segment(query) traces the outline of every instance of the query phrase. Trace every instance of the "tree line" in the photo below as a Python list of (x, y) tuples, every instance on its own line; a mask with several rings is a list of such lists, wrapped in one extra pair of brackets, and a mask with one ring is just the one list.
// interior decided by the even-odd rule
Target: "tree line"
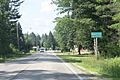
[(74, 45), (77, 45), (78, 47), (81, 45), (85, 48), (91, 50), (93, 50), (93, 46), (94, 46), (93, 40), (91, 37), (91, 32), (102, 32), (103, 36), (98, 40), (99, 44), (98, 47), (99, 51), (99, 55), (102, 56), (107, 57), (111, 57), (120, 56), (119, 51), (120, 53), (120, 5), (119, 7), (120, 3), (119, 0), (52, 0), (52, 1), (55, 5), (56, 3), (57, 9), (59, 12), (59, 14), (66, 14), (65, 16), (61, 17), (56, 17), (55, 22), (56, 23), (54, 35), (58, 44), (62, 50), (66, 51), (68, 49), (74, 49)]
[(32, 32), (33, 33), (27, 34), (29, 33), (24, 34), (22, 33), (22, 29), (21, 25), (19, 21), (19, 19), (22, 15), (19, 12), (20, 5), (24, 2), (21, 0), (0, 0), (0, 59), (2, 58), (4, 59), (8, 57), (13, 56), (15, 54), (20, 54), (29, 52), (33, 47), (34, 46), (41, 48), (39, 47), (45, 47), (46, 49), (50, 49), (50, 48), (54, 50), (55, 49), (57, 44), (51, 31), (50, 33), (48, 34), (50, 35), (44, 34), (41, 36), (39, 34), (37, 35)]
[(26, 46), (27, 50), (29, 50), (33, 48), (34, 47), (38, 47), (39, 48), (43, 47), (47, 50), (52, 49), (50, 50), (55, 50), (57, 45), (57, 44), (52, 32), (50, 31), (48, 35), (46, 34), (42, 34), (42, 36), (38, 35), (40, 34), (37, 35), (34, 33), (33, 32), (29, 34), (24, 34), (25, 41), (27, 45)]
[(0, 0), (0, 56), (4, 58), (8, 55), (12, 54), (10, 53), (15, 53), (17, 51), (21, 51), (25, 49), (24, 47), (25, 43), (23, 35), (21, 26), (19, 22), (18, 23), (18, 19), (22, 16), (21, 15), (19, 12), (19, 7), (23, 1), (19, 0)]

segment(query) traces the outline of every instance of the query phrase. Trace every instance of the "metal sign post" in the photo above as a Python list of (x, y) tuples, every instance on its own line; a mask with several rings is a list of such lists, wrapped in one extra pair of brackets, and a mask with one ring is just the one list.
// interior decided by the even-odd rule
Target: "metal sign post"
[(98, 52), (98, 43), (97, 39), (99, 38), (95, 38), (96, 44), (95, 48), (96, 47), (95, 49), (97, 50), (95, 52), (97, 53), (95, 53), (97, 58), (98, 58), (98, 54), (97, 56)]
[(95, 53), (97, 60), (98, 58), (98, 38), (101, 38), (102, 36), (102, 32), (92, 32), (91, 35), (92, 38), (94, 38), (94, 53)]

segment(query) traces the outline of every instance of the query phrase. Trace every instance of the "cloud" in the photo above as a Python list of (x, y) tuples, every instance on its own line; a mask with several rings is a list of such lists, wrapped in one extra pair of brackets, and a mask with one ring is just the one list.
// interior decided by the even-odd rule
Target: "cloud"
[(41, 12), (49, 12), (53, 10), (54, 10), (54, 8), (55, 6), (51, 4), (51, 0), (45, 0), (45, 1), (41, 3)]
[(53, 21), (56, 16), (56, 13), (54, 11), (56, 7), (54, 6), (56, 5), (51, 4), (51, 1), (53, 0), (25, 0), (25, 1), (24, 5), (23, 3), (20, 9), (20, 14), (21, 12), (22, 16), (19, 21), (20, 21), (21, 24), (23, 29), (23, 33), (31, 32), (38, 33), (41, 35), (41, 34), (48, 33), (54, 29), (55, 23), (54, 25)]

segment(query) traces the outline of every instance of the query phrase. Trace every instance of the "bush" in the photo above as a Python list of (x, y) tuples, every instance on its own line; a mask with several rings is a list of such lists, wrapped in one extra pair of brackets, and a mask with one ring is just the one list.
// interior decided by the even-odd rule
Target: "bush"
[(101, 53), (101, 56), (105, 58), (113, 58), (117, 56), (120, 56), (120, 47), (117, 45), (113, 44), (109, 44), (105, 46)]
[(108, 76), (116, 77), (120, 77), (120, 58), (116, 58), (118, 57), (110, 59), (108, 59), (110, 60), (106, 59), (102, 66), (101, 71), (104, 73), (110, 75)]

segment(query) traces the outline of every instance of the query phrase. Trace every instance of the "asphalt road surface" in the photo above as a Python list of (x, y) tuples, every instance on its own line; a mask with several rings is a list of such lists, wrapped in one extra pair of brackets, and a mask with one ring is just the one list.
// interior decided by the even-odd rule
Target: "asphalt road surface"
[(39, 53), (39, 52), (37, 53), (32, 55), (24, 58), (22, 58), (12, 61), (4, 63), (1, 63), (0, 66), (0, 80), (98, 80), (98, 78), (97, 77), (93, 75), (87, 74), (83, 71), (79, 70), (73, 66), (67, 63), (63, 62), (64, 61), (60, 59), (60, 58), (49, 52)]

